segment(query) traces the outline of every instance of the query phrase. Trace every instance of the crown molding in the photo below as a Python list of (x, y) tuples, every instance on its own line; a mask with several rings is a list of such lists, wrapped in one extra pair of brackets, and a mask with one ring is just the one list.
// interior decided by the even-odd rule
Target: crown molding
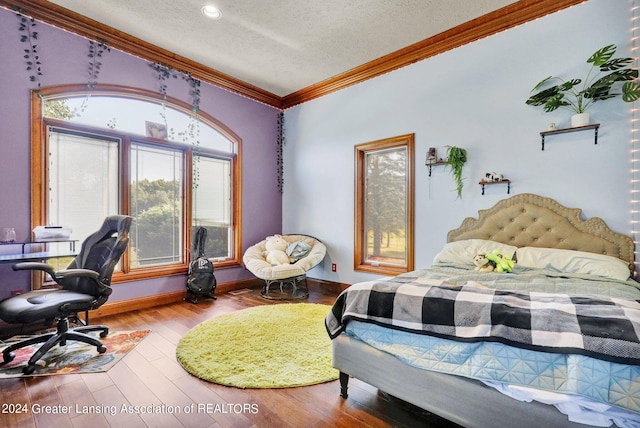
[(166, 50), (45, 0), (0, 0), (0, 5), (6, 8), (93, 40), (105, 40), (109, 46), (149, 61), (164, 64), (174, 69), (185, 72), (202, 81), (279, 109), (284, 109), (303, 103), (395, 70), (544, 16), (583, 2), (588, 0), (522, 0), (470, 21), (338, 75), (285, 96), (281, 97), (228, 75)]
[(587, 0), (521, 0), (512, 4), (443, 32), (343, 73), (283, 97), (283, 105), (285, 109), (311, 100), (390, 72), (400, 68), (453, 49), (544, 16), (586, 1)]
[(105, 41), (108, 46), (136, 56), (148, 61), (166, 65), (176, 70), (187, 73), (200, 80), (249, 98), (280, 109), (282, 108), (282, 97), (281, 97), (186, 58), (103, 24), (45, 0), (0, 0), (0, 5), (14, 11), (71, 32), (89, 39)]

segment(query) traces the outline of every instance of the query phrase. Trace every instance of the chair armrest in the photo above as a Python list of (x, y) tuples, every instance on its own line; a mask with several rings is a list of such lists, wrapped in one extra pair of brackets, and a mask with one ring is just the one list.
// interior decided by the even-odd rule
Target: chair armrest
[(62, 270), (55, 272), (55, 277), (56, 281), (59, 280), (66, 279), (70, 277), (88, 277), (97, 281), (99, 277), (98, 273), (92, 270), (88, 269), (65, 269), (67, 270)]
[(112, 291), (110, 286), (104, 283), (100, 280), (99, 273), (89, 269), (66, 269), (55, 272), (54, 280), (64, 288), (66, 288), (66, 281), (73, 278), (82, 277), (88, 278), (92, 280), (103, 295), (108, 296)]
[(24, 270), (38, 270), (43, 271), (47, 273), (54, 278), (55, 272), (54, 268), (50, 265), (45, 263), (39, 262), (23, 262), (12, 265), (12, 269), (15, 271)]

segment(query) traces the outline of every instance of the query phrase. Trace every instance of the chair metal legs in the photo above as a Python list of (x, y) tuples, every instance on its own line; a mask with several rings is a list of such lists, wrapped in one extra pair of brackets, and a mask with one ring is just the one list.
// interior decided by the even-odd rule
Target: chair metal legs
[[(260, 294), (265, 298), (271, 300), (294, 300), (307, 298), (309, 294), (306, 279), (306, 275), (300, 275), (295, 277), (275, 280), (265, 280), (265, 285)], [(279, 285), (279, 291), (272, 292), (271, 285)], [(285, 291), (285, 288), (290, 288), (291, 288), (290, 292)]]

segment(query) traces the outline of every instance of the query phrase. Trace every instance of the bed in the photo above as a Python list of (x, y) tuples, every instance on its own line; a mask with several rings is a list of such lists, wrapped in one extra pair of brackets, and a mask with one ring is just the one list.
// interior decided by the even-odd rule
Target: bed
[[(341, 396), (348, 398), (348, 379), (352, 376), (400, 399), (466, 427), (517, 426), (640, 426), (640, 285), (633, 279), (635, 246), (631, 237), (611, 231), (600, 217), (583, 220), (581, 209), (567, 208), (552, 199), (532, 194), (518, 194), (478, 212), (478, 218), (465, 218), (460, 227), (447, 233), (447, 242), (430, 267), (394, 277), (352, 285), (339, 295), (325, 322), (333, 347), (333, 366), (340, 371)], [(497, 251), (516, 261), (511, 272), (481, 272), (475, 269), (473, 258), (476, 253)]]

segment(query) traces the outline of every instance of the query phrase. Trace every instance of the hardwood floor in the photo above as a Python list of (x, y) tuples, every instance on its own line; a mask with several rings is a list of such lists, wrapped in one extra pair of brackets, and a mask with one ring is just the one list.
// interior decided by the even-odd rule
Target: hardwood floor
[[(137, 427), (306, 427), (447, 427), (455, 425), (379, 393), (377, 389), (355, 379), (349, 382), (349, 399), (340, 398), (338, 381), (304, 387), (267, 390), (230, 388), (200, 380), (185, 372), (175, 359), (175, 348), (180, 338), (195, 325), (216, 315), (258, 305), (280, 303), (262, 299), (258, 288), (220, 294), (217, 301), (206, 300), (195, 304), (184, 302), (95, 319), (91, 323), (107, 324), (113, 330), (151, 329), (151, 333), (132, 351), (106, 373), (61, 375), (0, 380), (0, 427), (89, 427), (93, 428), (108, 427), (124, 428)], [(340, 289), (309, 280), (310, 296), (303, 302), (332, 304)], [(122, 410), (123, 406), (141, 406), (129, 413)], [(76, 403), (79, 409), (92, 409), (93, 413), (76, 412)], [(69, 414), (59, 412), (70, 408)]]

